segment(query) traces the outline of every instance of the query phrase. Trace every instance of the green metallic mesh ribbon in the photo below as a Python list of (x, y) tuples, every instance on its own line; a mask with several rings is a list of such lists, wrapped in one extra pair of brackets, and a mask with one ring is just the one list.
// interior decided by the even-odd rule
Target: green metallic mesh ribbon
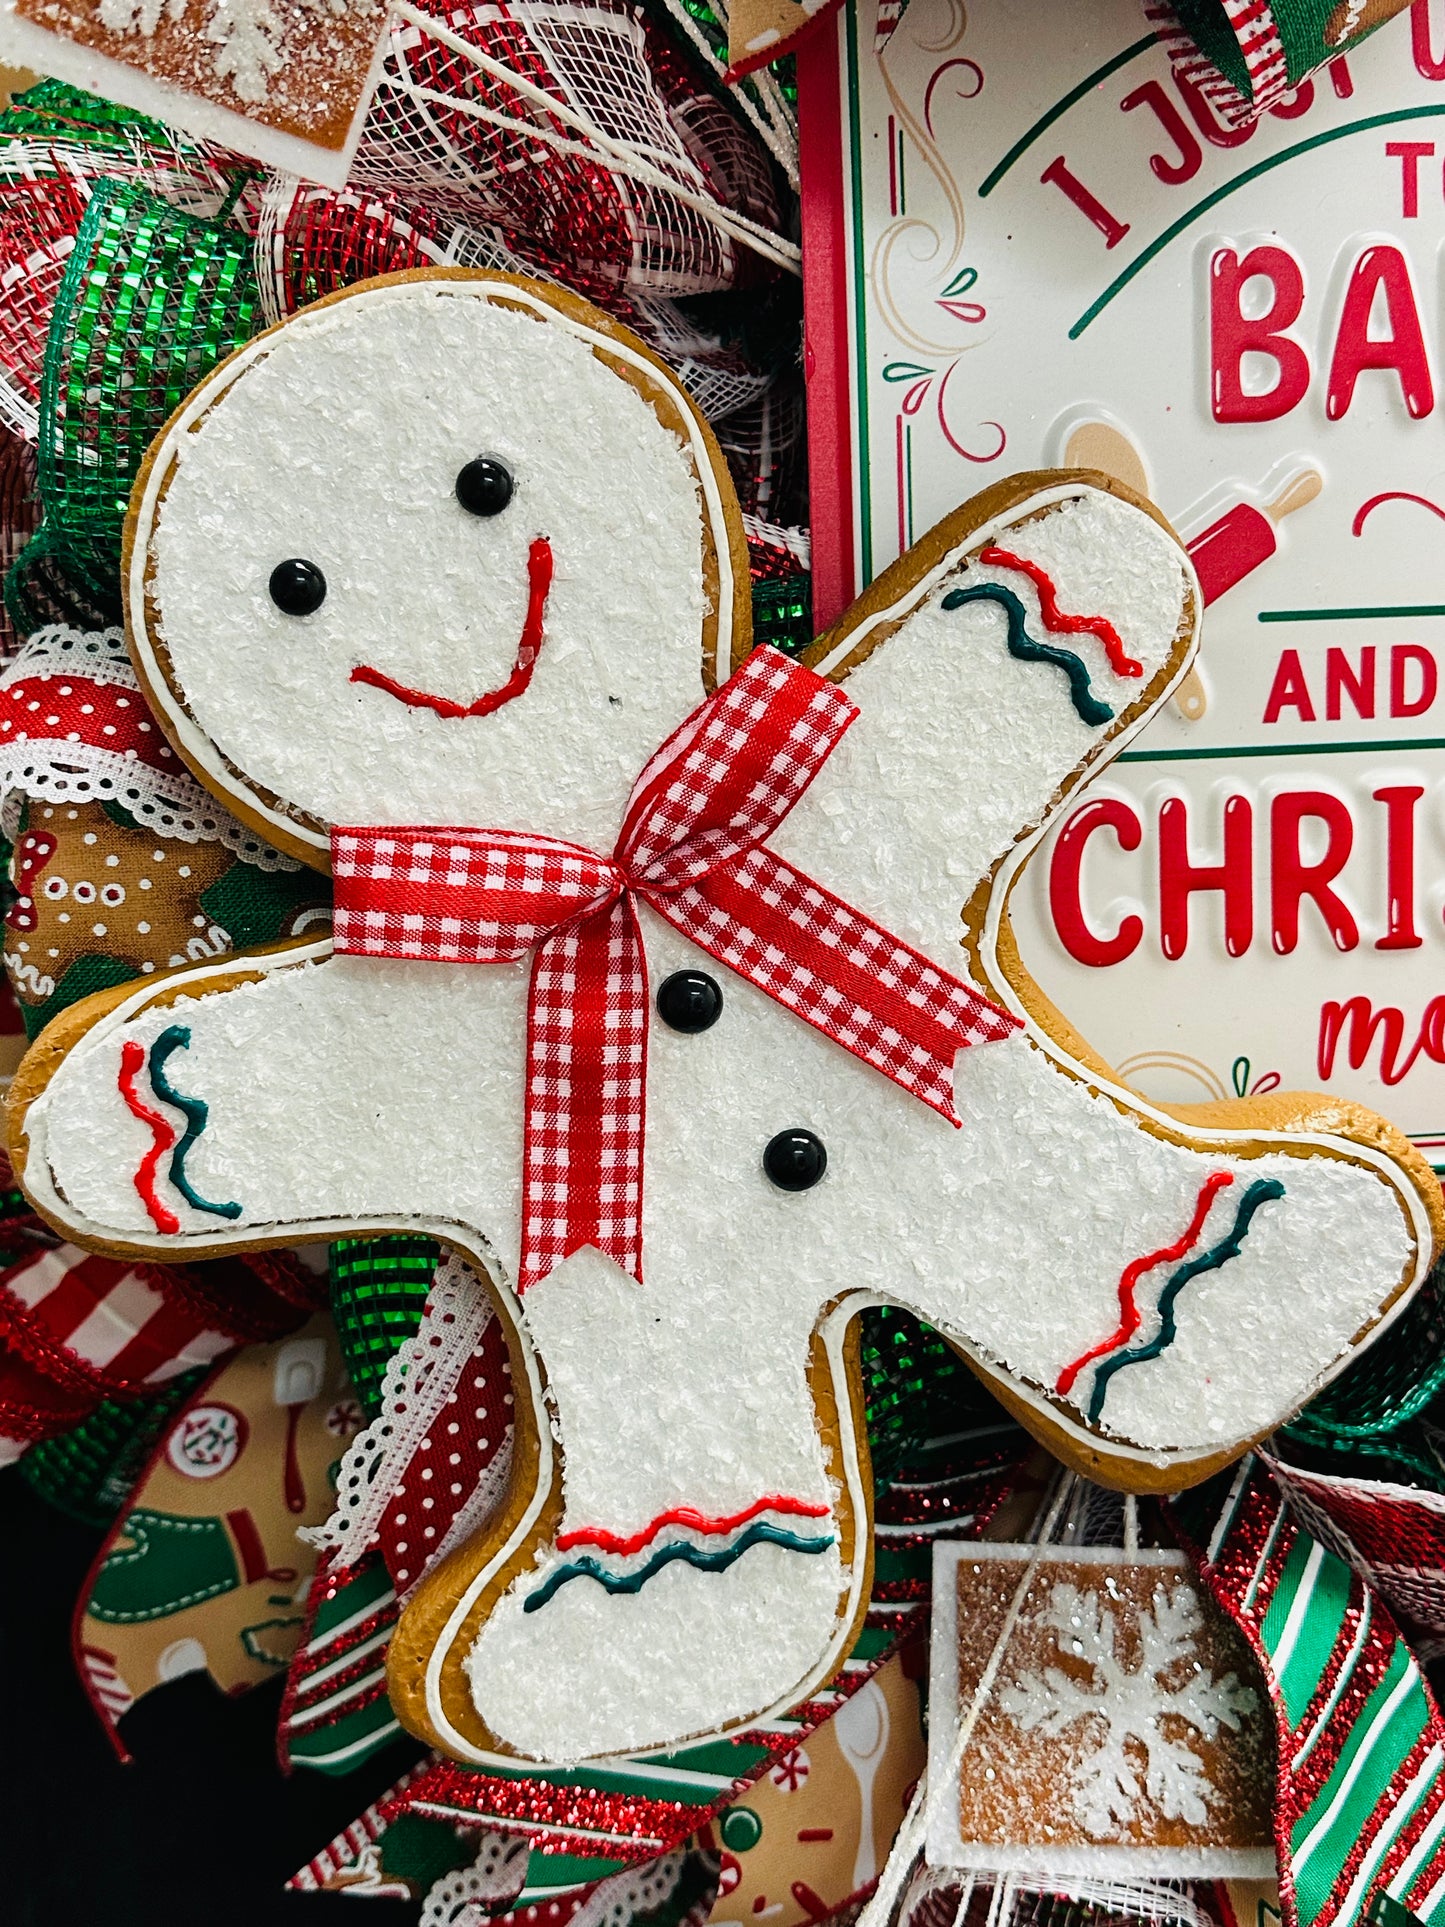
[(1329, 1470), (1352, 1473), (1359, 1478), (1402, 1478), (1445, 1491), (1445, 1474), (1432, 1443), (1432, 1411), (1445, 1388), (1445, 1264), (1438, 1264), (1408, 1307), (1359, 1359), (1282, 1431), (1289, 1444), (1332, 1456)]
[(891, 1479), (927, 1438), (957, 1429), (958, 1408), (976, 1388), (983, 1400), (983, 1388), (955, 1352), (932, 1328), (889, 1304), (865, 1311), (861, 1320), (861, 1365), (863, 1369), (863, 1394), (875, 1480)]
[[(728, 34), (726, 24), (706, 0), (676, 0), (678, 4), (694, 22), (716, 58), (726, 66), (728, 56)], [(794, 57), (790, 55), (773, 64), (774, 76), (784, 97), (795, 107), (797, 102), (796, 65)], [(670, 0), (644, 0), (644, 9), (676, 43), (681, 40)]]
[(810, 574), (801, 574), (778, 580), (757, 580), (752, 586), (753, 640), (756, 645), (767, 644), (793, 656), (800, 653), (813, 638)]
[(441, 1251), (435, 1240), (418, 1236), (386, 1236), (336, 1240), (330, 1247), (331, 1308), (352, 1388), (370, 1419), (381, 1410), (381, 1385), (388, 1361), (418, 1327)]
[(1285, 1464), (1334, 1478), (1381, 1482), (1445, 1495), (1445, 1409), (1432, 1409), (1425, 1417), (1405, 1423), (1395, 1431), (1368, 1438), (1327, 1437), (1301, 1430), (1297, 1420), (1276, 1436)]
[(120, 1513), (170, 1419), (206, 1374), (206, 1366), (174, 1378), (156, 1397), (139, 1401), (105, 1401), (77, 1426), (66, 1433), (33, 1446), (20, 1462), (21, 1474), (38, 1495), (60, 1511), (86, 1525), (102, 1527), (110, 1524)]
[(14, 97), (0, 118), (0, 141), (63, 139), (127, 155), (134, 152), (136, 139), (181, 151), (190, 145), (183, 134), (126, 107), (54, 79), (46, 78)]
[(15, 566), (16, 597), (23, 597), (39, 556), (103, 607), (116, 601), (121, 538), (130, 490), (152, 438), (200, 379), (263, 325), (249, 237), (239, 229), (190, 216), (134, 186), (105, 182), (97, 184), (64, 275), (49, 332), (41, 387), (38, 486), (45, 522)]
[(63, 550), (53, 531), (42, 528), (31, 538), (4, 579), (5, 609), (18, 635), (28, 636), (41, 627), (59, 624), (85, 631), (104, 628), (118, 622), (120, 613), (118, 582), (106, 593), (88, 593), (67, 576)]

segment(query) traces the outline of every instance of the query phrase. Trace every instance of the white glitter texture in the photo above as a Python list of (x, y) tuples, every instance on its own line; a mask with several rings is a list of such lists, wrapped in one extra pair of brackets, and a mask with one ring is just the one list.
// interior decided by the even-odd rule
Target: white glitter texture
[[(268, 99), (272, 78), (286, 66), (285, 38), (297, 15), (309, 19), (318, 15), (339, 18), (348, 11), (348, 0), (295, 0), (291, 19), (271, 0), (208, 0), (206, 22), (201, 38), (215, 49), (212, 59), (216, 77), (229, 82), (238, 100), (255, 105)], [(186, 10), (185, 0), (101, 0), (97, 13), (100, 23), (114, 32), (152, 38), (163, 16), (172, 22), (182, 18)]]
[[(479, 1712), (493, 1729), (530, 1756), (557, 1761), (647, 1748), (661, 1736), (703, 1734), (791, 1694), (835, 1631), (844, 1577), (836, 1546), (806, 1556), (772, 1544), (758, 1544), (720, 1573), (703, 1573), (678, 1561), (657, 1572), (636, 1594), (610, 1594), (588, 1577), (565, 1583), (542, 1610), (527, 1614), (521, 1604), (551, 1566), (563, 1563), (555, 1554), (495, 1607), (464, 1664)], [(609, 1568), (641, 1563), (607, 1559)]]
[(1137, 1822), (1140, 1803), (1145, 1800), (1164, 1818), (1204, 1827), (1217, 1796), (1190, 1736), (1214, 1743), (1223, 1727), (1238, 1734), (1244, 1719), (1258, 1712), (1258, 1695), (1231, 1673), (1217, 1680), (1194, 1655), (1203, 1619), (1197, 1596), (1186, 1586), (1156, 1588), (1151, 1606), (1138, 1616), (1139, 1663), (1130, 1668), (1118, 1652), (1117, 1609), (1104, 1608), (1097, 1594), (1084, 1595), (1071, 1583), (1058, 1583), (1039, 1622), (1055, 1632), (1059, 1651), (1083, 1660), (1092, 1670), (1085, 1680), (1054, 1665), (1022, 1676), (999, 1691), (998, 1702), (1019, 1726), (1045, 1740), (1060, 1740), (1082, 1724), (1088, 1748), (1071, 1769), (1071, 1800), (1081, 1825), (1097, 1839), (1113, 1838)]
[(1168, 655), (1180, 618), (1183, 583), (1177, 548), (1153, 521), (1112, 496), (1093, 491), (1014, 532), (1003, 545), (1041, 565), (1055, 581), (1061, 608), (1111, 619), (1144, 675), (1128, 680), (1112, 674), (1102, 644), (1091, 635), (1051, 637), (1039, 617), (1036, 590), (1018, 571), (975, 563), (952, 573), (928, 597), (904, 627), (850, 674), (846, 687), (865, 712), (814, 782), (806, 801), (771, 839), (772, 847), (956, 971), (962, 907), (975, 885), (1021, 828), (1038, 823), (1059, 783), (1104, 730), (1084, 724), (1073, 707), (1065, 674), (1050, 664), (1021, 662), (1008, 655), (1006, 614), (998, 605), (979, 601), (948, 611), (942, 601), (951, 590), (995, 581), (1019, 595), (1032, 637), (1066, 645), (1086, 662), (1094, 693), (1118, 712), (1135, 700)]
[[(565, 1524), (631, 1532), (674, 1504), (729, 1513), (772, 1491), (832, 1499), (806, 1381), (808, 1339), (824, 1303), (853, 1288), (904, 1303), (1038, 1388), (1115, 1327), (1122, 1267), (1179, 1236), (1209, 1171), (1236, 1173), (1205, 1226), (1218, 1239), (1252, 1178), (1282, 1176), (1288, 1196), (1260, 1210), (1239, 1257), (1181, 1295), (1175, 1345), (1110, 1381), (1105, 1425), (1151, 1451), (1235, 1445), (1298, 1405), (1400, 1278), (1412, 1251), (1409, 1226), (1387, 1182), (1329, 1158), (1221, 1158), (1163, 1142), (1060, 1070), (1027, 1036), (960, 1055), (957, 1130), (643, 913), (651, 979), (690, 965), (722, 978), (723, 1018), (702, 1036), (651, 1031), (643, 1287), (586, 1251), (527, 1294), (522, 1319), (543, 1360), (565, 1458)], [(226, 460), (204, 460), (191, 503), (207, 540), (166, 505), (166, 624), (177, 596), (189, 610), (183, 673), (203, 720), (248, 768), (324, 814), (527, 826), (608, 847), (634, 773), (697, 692), (696, 507), (639, 562), (615, 524), (644, 510), (604, 475), (562, 530), (575, 573), (557, 634), (574, 639), (470, 761), (420, 753), (447, 725), (396, 710), (387, 729), (357, 726), (345, 677), (362, 631), (388, 671), (451, 689), (500, 677), (520, 613), (520, 586), (485, 661), (426, 566), (404, 632), (366, 612), (396, 606), (388, 585), (443, 542), (408, 506), (450, 413), (369, 393), (352, 358), (333, 399), (363, 455), (338, 479), (346, 436), (317, 404), (331, 458), (257, 500), (223, 567), (252, 582), (275, 555), (317, 545), (388, 445), (406, 540), (375, 514), (347, 566), (360, 616), (298, 654), (246, 590), (187, 589), (221, 546), (217, 504), (289, 424), (242, 422)], [(238, 1229), (344, 1218), (449, 1220), (514, 1276), (519, 1238), (525, 966), (468, 968), (338, 958), (182, 1007), (193, 1042), (168, 1075), (211, 1109), (187, 1167), (203, 1195), (242, 1202)], [(1090, 742), (1056, 667), (1011, 659), (997, 608), (941, 609), (949, 581), (849, 681), (862, 716), (776, 842), (839, 893), (960, 970), (959, 905), (1020, 827), (1037, 817)], [(633, 1597), (576, 1579), (532, 1615), (520, 1607), (558, 1557), (545, 1551), (494, 1612), (468, 1662), (480, 1717), (523, 1752), (560, 1759), (663, 1743), (783, 1701), (827, 1647), (846, 1586), (838, 1558), (758, 1546), (721, 1575), (672, 1564)], [(1175, 637), (1183, 582), (1176, 549), (1139, 511), (1095, 494), (1012, 530), (1008, 544), (1051, 569), (1064, 607), (1109, 614), (1151, 672)], [(151, 1137), (116, 1095), (120, 1038), (113, 1028), (77, 1046), (33, 1111), (58, 1185), (82, 1219), (142, 1238), (154, 1235), (131, 1179)], [(828, 1146), (827, 1177), (802, 1195), (771, 1188), (759, 1160), (774, 1133), (802, 1124)], [(633, 441), (661, 531), (692, 486), (676, 449), (646, 414)], [(578, 439), (544, 427), (516, 452), (551, 478)], [(502, 391), (521, 384), (524, 321), (498, 334)], [(446, 521), (445, 492), (478, 427), (440, 459), (429, 524)], [(1142, 685), (1120, 683), (1082, 638), (1097, 691), (1122, 707)], [(322, 358), (290, 372), (270, 410), (327, 374)], [(206, 1239), (217, 1225), (166, 1189), (187, 1238)], [(182, 1013), (145, 1013), (125, 1031), (145, 1044)], [(501, 578), (516, 575), (535, 522), (522, 519)], [(430, 366), (427, 345), (406, 315), (412, 363)]]
[[(684, 451), (644, 400), (564, 328), (468, 294), (412, 283), (294, 319), (182, 446), (154, 536), (155, 591), (176, 674), (204, 731), (252, 778), (329, 823), (421, 822), (525, 828), (609, 848), (631, 783), (647, 757), (701, 698), (701, 526), (696, 483)], [(468, 703), (506, 681), (515, 659), (527, 608), (529, 546), (537, 535), (549, 538), (556, 559), (540, 657), (527, 696), (485, 717), (443, 718), (348, 679), (364, 663), (413, 688)], [(494, 518), (468, 515), (453, 494), (458, 471), (479, 454), (501, 458), (516, 476), (512, 503)], [(286, 616), (271, 603), (266, 585), (276, 563), (297, 556), (315, 562), (327, 580), (326, 602), (309, 617)]]

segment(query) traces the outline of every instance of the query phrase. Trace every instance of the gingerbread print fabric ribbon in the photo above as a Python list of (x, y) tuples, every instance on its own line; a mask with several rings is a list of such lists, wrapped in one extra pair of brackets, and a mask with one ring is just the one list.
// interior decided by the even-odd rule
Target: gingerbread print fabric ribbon
[(332, 832), (336, 949), (347, 954), (447, 962), (501, 963), (535, 952), (530, 984), (521, 1292), (574, 1252), (594, 1244), (640, 1281), (648, 981), (634, 899), (641, 898), (696, 945), (956, 1124), (952, 1092), (953, 1059), (960, 1048), (1009, 1036), (1018, 1022), (765, 848), (858, 713), (843, 691), (770, 648), (761, 648), (667, 740), (638, 778), (611, 858), (556, 839), (505, 831), (408, 827), (337, 828)]

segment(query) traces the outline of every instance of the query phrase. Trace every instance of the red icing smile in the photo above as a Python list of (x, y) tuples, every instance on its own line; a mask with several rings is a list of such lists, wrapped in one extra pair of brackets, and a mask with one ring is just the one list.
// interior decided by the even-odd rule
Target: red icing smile
[(410, 707), (428, 709), (442, 717), (453, 718), (486, 716), (525, 692), (530, 682), (544, 641), (543, 614), (553, 575), (553, 556), (549, 541), (541, 536), (531, 543), (528, 560), (529, 595), (527, 612), (513, 668), (506, 682), (466, 705), (447, 697), (412, 689), (374, 668), (364, 664), (353, 669), (349, 681), (377, 688)]

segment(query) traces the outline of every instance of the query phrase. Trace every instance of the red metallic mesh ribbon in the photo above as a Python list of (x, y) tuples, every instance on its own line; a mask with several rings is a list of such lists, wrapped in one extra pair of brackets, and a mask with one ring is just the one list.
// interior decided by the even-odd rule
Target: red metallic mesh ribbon
[(332, 832), (336, 949), (350, 954), (474, 963), (507, 963), (535, 951), (530, 984), (522, 1254), (518, 1290), (525, 1291), (578, 1249), (594, 1244), (639, 1280), (648, 1007), (647, 967), (633, 900), (639, 897), (699, 947), (953, 1122), (953, 1062), (958, 1049), (1007, 1037), (1017, 1021), (765, 848), (858, 713), (844, 691), (766, 647), (690, 716), (650, 761), (636, 783), (612, 858), (557, 839), (505, 831), (400, 827), (338, 827)]

